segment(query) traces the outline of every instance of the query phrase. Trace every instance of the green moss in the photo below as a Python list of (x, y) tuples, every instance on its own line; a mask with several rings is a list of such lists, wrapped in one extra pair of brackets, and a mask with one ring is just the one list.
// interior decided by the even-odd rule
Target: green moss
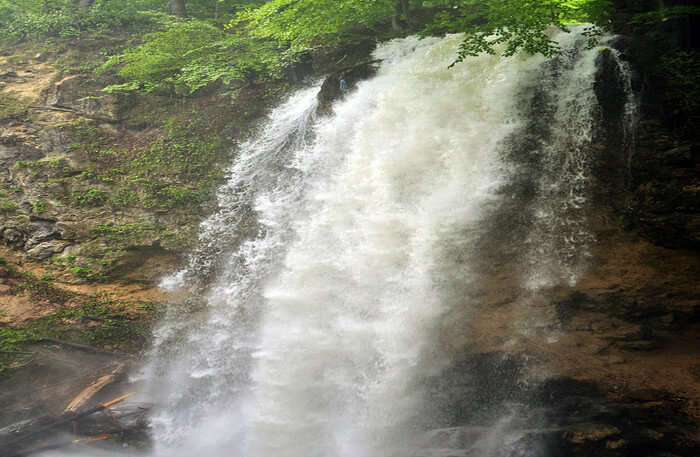
[(12, 289), (12, 293), (17, 294), (24, 292), (29, 293), (30, 299), (34, 302), (46, 302), (60, 305), (64, 304), (77, 295), (73, 292), (62, 289), (56, 287), (45, 277), (38, 278), (30, 273), (18, 273), (20, 281)]
[(32, 161), (16, 161), (14, 166), (30, 170), (31, 174), (36, 177), (40, 176), (46, 178), (64, 178), (73, 174), (74, 174), (75, 170), (71, 168), (66, 159), (60, 158), (54, 158), (56, 159)]
[(108, 280), (109, 276), (106, 272), (94, 269), (83, 264), (78, 264), (78, 257), (72, 254), (58, 257), (53, 257), (49, 260), (55, 265), (64, 267), (76, 277), (88, 281), (103, 282)]
[(18, 119), (16, 120), (25, 119), (28, 115), (28, 111), (29, 101), (12, 96), (4, 93), (0, 95), (0, 120)]
[[(0, 374), (29, 356), (21, 352), (27, 345), (47, 337), (58, 338), (103, 347), (109, 345), (132, 351), (142, 346), (150, 334), (151, 323), (155, 317), (161, 313), (165, 306), (159, 303), (151, 302), (142, 303), (136, 307), (140, 313), (129, 313), (126, 305), (104, 295), (85, 296), (81, 305), (60, 310), (38, 319), (18, 328), (8, 328), (0, 327)], [(88, 321), (92, 325), (85, 325)]]
[(38, 200), (31, 202), (32, 209), (32, 213), (37, 214), (42, 214), (46, 212), (47, 208), (47, 203), (43, 200)]
[(6, 198), (0, 198), (0, 214), (8, 214), (13, 213), (18, 209), (18, 205), (14, 202)]
[(31, 354), (23, 352), (24, 345), (36, 338), (31, 332), (25, 329), (4, 328), (0, 326), (0, 376), (8, 370), (19, 364), (31, 356)]
[(72, 193), (72, 199), (78, 206), (89, 207), (96, 207), (104, 205), (108, 199), (108, 193), (103, 190), (92, 188), (85, 189), (75, 190)]

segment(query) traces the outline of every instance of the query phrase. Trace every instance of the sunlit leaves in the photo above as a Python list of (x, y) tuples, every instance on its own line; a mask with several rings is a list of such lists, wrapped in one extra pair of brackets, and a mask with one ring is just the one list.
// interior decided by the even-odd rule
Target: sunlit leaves
[(547, 30), (552, 27), (565, 30), (568, 24), (588, 22), (595, 23), (599, 27), (587, 29), (587, 33), (593, 41), (600, 28), (607, 24), (607, 16), (611, 3), (607, 0), (464, 0), (456, 2), (455, 8), (447, 9), (437, 14), (433, 23), (427, 27), (427, 32), (465, 32), (465, 38), (460, 47), (455, 63), (463, 61), (467, 57), (486, 53), (491, 54), (500, 53), (508, 57), (522, 51), (531, 54), (554, 55), (560, 51), (558, 45), (550, 39)]
[(174, 22), (165, 30), (146, 36), (143, 44), (112, 57), (103, 67), (103, 71), (114, 67), (121, 66), (118, 74), (127, 82), (107, 87), (108, 92), (133, 91), (190, 94), (214, 82), (229, 84), (235, 81), (244, 83), (252, 78), (272, 78), (278, 73), (280, 65), (276, 46), (272, 43), (258, 41), (236, 33), (227, 33), (212, 25), (198, 20)]
[(256, 36), (290, 43), (293, 48), (301, 48), (308, 47), (322, 40), (326, 43), (337, 42), (344, 32), (359, 25), (368, 25), (387, 20), (394, 12), (394, 1), (390, 0), (272, 0), (259, 8), (246, 11), (238, 16), (238, 20), (247, 23), (249, 28)]

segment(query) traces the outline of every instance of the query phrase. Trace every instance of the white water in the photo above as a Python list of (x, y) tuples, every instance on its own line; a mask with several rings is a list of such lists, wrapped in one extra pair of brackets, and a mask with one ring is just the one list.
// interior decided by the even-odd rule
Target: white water
[(596, 50), (582, 51), (579, 33), (557, 36), (567, 52), (555, 71), (546, 69), (544, 57), (478, 57), (448, 70), (460, 37), (397, 40), (381, 46), (375, 55), (383, 60), (378, 76), (365, 82), (334, 107), (334, 114), (327, 119), (314, 119), (316, 87), (300, 92), (273, 112), (258, 138), (244, 145), (230, 172), (230, 182), (219, 191), (220, 211), (202, 225), (201, 249), (193, 254), (188, 268), (165, 281), (169, 287), (185, 287), (201, 275), (218, 275), (197, 313), (185, 314), (186, 306), (174, 308), (157, 333), (153, 361), (144, 374), (151, 381), (152, 395), (162, 407), (153, 419), (157, 456), (260, 457), (380, 457), (405, 454), (417, 432), (429, 429), (433, 420), (423, 387), (426, 378), (437, 374), (451, 362), (440, 343), (441, 331), (448, 311), (460, 307), (466, 317), (471, 306), (470, 291), (477, 284), (475, 245), (484, 233), (485, 219), (499, 204), (501, 187), (519, 170), (503, 159), (503, 147), (528, 124), (522, 99), (531, 96), (530, 89), (544, 82), (556, 100), (553, 133), (534, 153), (541, 155), (544, 168), (533, 207), (534, 221), (522, 251), (529, 267), (523, 287), (537, 288), (562, 282), (574, 283), (584, 267), (593, 238), (587, 227), (588, 147), (593, 134), (596, 103), (593, 88)]

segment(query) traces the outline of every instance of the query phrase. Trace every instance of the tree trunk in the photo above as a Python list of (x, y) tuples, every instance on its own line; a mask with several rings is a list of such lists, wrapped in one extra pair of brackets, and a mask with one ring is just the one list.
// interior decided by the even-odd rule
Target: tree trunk
[(186, 18), (186, 13), (185, 0), (169, 0), (169, 6), (171, 14), (182, 18)]
[[(395, 13), (392, 19), (392, 28), (397, 31), (404, 31), (411, 22), (411, 18), (409, 10), (409, 0), (396, 0), (395, 7)], [(406, 19), (402, 21), (402, 15)]]
[(402, 12), (408, 24), (411, 25), (412, 21), (412, 20), (409, 8), (409, 0), (399, 0)]
[(94, 0), (80, 0), (78, 6), (81, 11), (86, 12), (88, 11), (94, 2)]
[(397, 0), (395, 6), (395, 13), (392, 17), (392, 28), (397, 31), (402, 31), (403, 27), (401, 21), (401, 1)]

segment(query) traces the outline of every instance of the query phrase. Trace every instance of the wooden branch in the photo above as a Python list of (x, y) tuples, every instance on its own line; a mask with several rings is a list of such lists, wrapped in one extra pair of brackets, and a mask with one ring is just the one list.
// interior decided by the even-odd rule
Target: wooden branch
[(77, 113), (76, 111), (72, 109), (59, 107), (41, 106), (36, 106), (32, 105), (27, 107), (30, 109), (38, 110), (55, 111), (62, 112)]
[(66, 406), (64, 413), (76, 412), (81, 407), (97, 393), (106, 386), (116, 381), (121, 374), (123, 373), (125, 365), (123, 363), (119, 363), (113, 371), (109, 374), (101, 377), (87, 387)]

